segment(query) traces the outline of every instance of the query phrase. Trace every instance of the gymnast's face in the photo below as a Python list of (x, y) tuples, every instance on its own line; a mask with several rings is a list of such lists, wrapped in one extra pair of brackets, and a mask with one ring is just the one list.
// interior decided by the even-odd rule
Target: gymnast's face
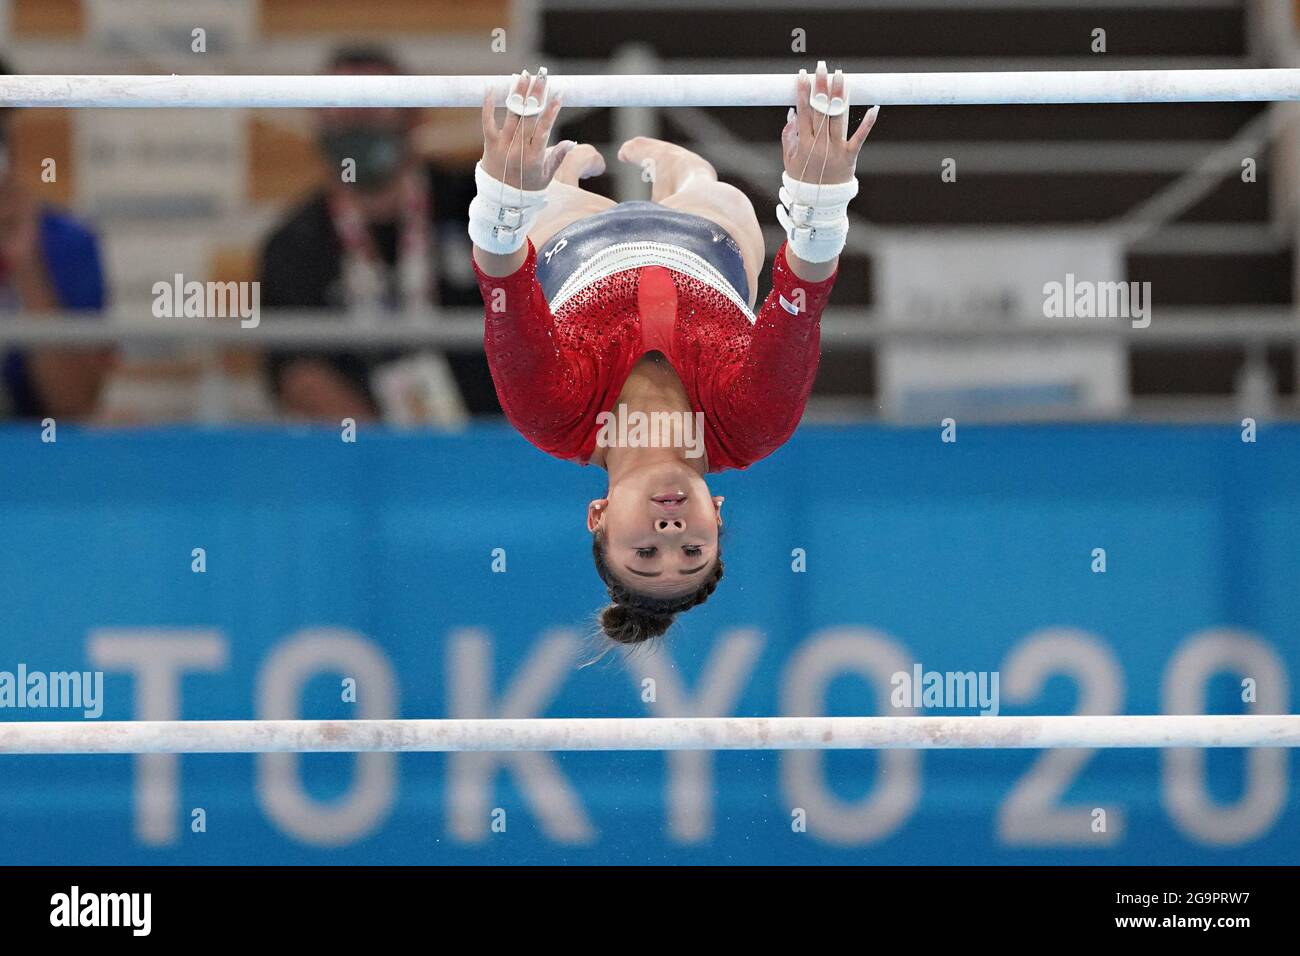
[(702, 476), (683, 462), (658, 462), (624, 473), (610, 487), (607, 498), (593, 500), (588, 507), (588, 531), (604, 530), (607, 567), (630, 589), (663, 597), (675, 597), (698, 589), (714, 567), (718, 553), (718, 541), (723, 497), (711, 497)]

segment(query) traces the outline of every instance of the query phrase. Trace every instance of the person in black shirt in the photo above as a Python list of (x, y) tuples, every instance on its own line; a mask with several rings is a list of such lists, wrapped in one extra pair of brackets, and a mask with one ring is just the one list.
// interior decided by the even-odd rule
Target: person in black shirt
[[(260, 264), (261, 302), (272, 318), (276, 309), (314, 309), (401, 321), (403, 310), (425, 311), (434, 303), (448, 308), (481, 304), (470, 265), (462, 221), (475, 189), (472, 173), (423, 165), (416, 160), (409, 142), (418, 111), (394, 108), (331, 108), (320, 110), (318, 141), (331, 173), (326, 187), (293, 210), (266, 241)], [(412, 377), (434, 375), (433, 390), (454, 393), (464, 412), (483, 414), (501, 411), (482, 352), (442, 355), (428, 353), (417, 364), (401, 353), (366, 351), (352, 353), (279, 350), (268, 356), (272, 385), (283, 411), (291, 417), (321, 420), (394, 418), (392, 394), (410, 391)], [(398, 64), (383, 50), (347, 49), (334, 54), (329, 72), (336, 75), (398, 74)]]

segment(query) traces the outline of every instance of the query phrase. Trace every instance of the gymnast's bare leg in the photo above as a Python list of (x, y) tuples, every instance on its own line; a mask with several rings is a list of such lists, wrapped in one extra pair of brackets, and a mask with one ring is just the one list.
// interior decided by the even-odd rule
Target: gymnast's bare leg
[(755, 306), (759, 278), (765, 259), (763, 234), (752, 205), (744, 193), (734, 186), (719, 181), (714, 167), (699, 155), (674, 143), (647, 137), (634, 137), (623, 144), (617, 158), (650, 171), (652, 186), (651, 200), (656, 203), (715, 222), (727, 231), (740, 247), (749, 286), (749, 306)]
[(580, 187), (580, 181), (602, 174), (606, 167), (604, 159), (591, 144), (577, 144), (568, 150), (547, 188), (547, 204), (527, 234), (535, 249), (542, 249), (557, 232), (576, 221), (614, 206), (614, 201)]

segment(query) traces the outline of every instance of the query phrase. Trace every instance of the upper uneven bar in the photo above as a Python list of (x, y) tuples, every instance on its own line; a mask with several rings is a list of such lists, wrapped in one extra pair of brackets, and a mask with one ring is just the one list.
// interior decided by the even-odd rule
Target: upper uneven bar
[[(136, 107), (227, 108), (250, 107), (478, 107), (488, 86), (494, 89), (501, 104), (510, 77), (469, 75), (440, 76), (108, 75), (18, 75), (0, 77), (0, 106), (35, 107)], [(1081, 71), (847, 74), (851, 102), (858, 105), (939, 105), (1271, 101), (1300, 99), (1300, 69)], [(552, 75), (551, 90), (564, 93), (564, 103), (577, 107), (789, 106), (795, 100), (795, 73), (785, 74)]]
[(1300, 747), (1300, 715), (1197, 716), (865, 717), (472, 719), (312, 720), (73, 722), (0, 722), (0, 754), (90, 754), (282, 752), (740, 750), (1046, 748)]

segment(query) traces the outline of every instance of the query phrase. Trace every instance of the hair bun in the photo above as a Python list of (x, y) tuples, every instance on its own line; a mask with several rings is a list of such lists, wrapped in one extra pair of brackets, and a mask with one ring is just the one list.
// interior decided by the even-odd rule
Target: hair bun
[(600, 614), (600, 626), (609, 639), (619, 644), (634, 645), (664, 634), (672, 623), (675, 615), (661, 615), (649, 613), (618, 604), (609, 604)]

